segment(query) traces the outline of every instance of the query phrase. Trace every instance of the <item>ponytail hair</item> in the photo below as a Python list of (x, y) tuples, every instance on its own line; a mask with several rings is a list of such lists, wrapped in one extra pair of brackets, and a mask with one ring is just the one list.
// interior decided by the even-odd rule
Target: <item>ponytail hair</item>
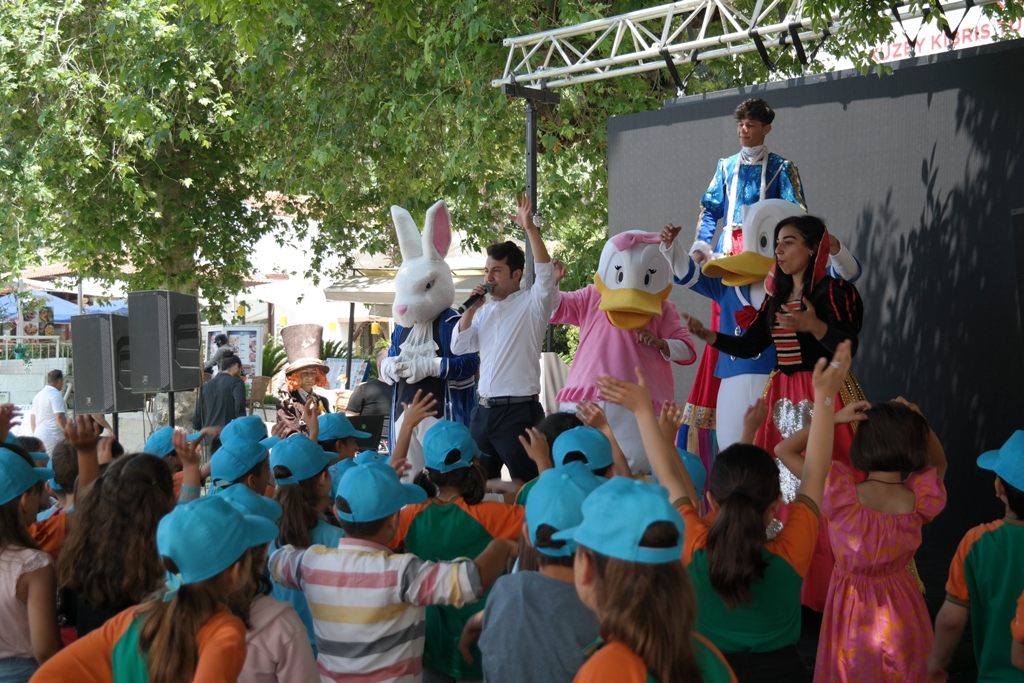
[(709, 530), (706, 546), (709, 578), (712, 587), (730, 609), (752, 601), (750, 586), (755, 579), (763, 578), (767, 565), (762, 553), (767, 539), (764, 515), (769, 508), (781, 495), (778, 468), (773, 458), (761, 448), (745, 444), (736, 444), (724, 450), (717, 456), (711, 472), (710, 489), (712, 496), (719, 506), (719, 511)]
[[(139, 648), (146, 654), (149, 683), (176, 683), (193, 680), (198, 662), (197, 634), (207, 620), (224, 608), (232, 592), (227, 576), (234, 564), (215, 576), (199, 583), (181, 585), (176, 596), (166, 600), (165, 591), (161, 590), (138, 610), (143, 616), (139, 637)], [(249, 571), (250, 552), (246, 551), (236, 563), (242, 562), (244, 574)], [(164, 564), (168, 571), (177, 574), (177, 568), (173, 561), (165, 557)]]
[[(655, 679), (666, 683), (679, 681), (702, 683), (703, 678), (696, 659), (692, 637), (697, 611), (696, 598), (687, 572), (682, 562), (655, 563), (634, 563), (604, 556), (580, 545), (576, 551), (589, 555), (594, 563), (596, 574), (595, 592), (600, 622), (600, 636), (606, 642), (613, 640), (621, 641), (643, 660), (648, 671)], [(670, 522), (654, 522), (647, 528), (639, 544), (644, 547), (655, 548), (673, 547), (679, 543), (679, 530)]]
[[(318, 508), (323, 501), (317, 480), (322, 472), (298, 483), (285, 485), (277, 484), (273, 498), (281, 505), (283, 512), (278, 522), (279, 534), (277, 541), (280, 546), (291, 545), (297, 548), (308, 548), (311, 544), (310, 532), (318, 522)], [(274, 478), (278, 480), (292, 476), (290, 469), (281, 465), (273, 467)]]
[[(479, 462), (478, 458), (474, 457), (469, 467), (464, 467), (444, 472), (430, 468), (426, 468), (415, 476), (414, 483), (424, 489), (430, 499), (438, 496), (441, 489), (450, 487), (457, 489), (467, 505), (476, 505), (482, 501), (486, 492), (487, 473)], [(456, 449), (447, 455), (446, 464), (453, 464), (462, 457)]]

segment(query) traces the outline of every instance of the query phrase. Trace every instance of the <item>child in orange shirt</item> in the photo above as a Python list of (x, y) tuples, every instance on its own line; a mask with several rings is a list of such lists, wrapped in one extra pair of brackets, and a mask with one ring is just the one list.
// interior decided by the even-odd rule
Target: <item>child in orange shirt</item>
[(102, 628), (75, 642), (40, 668), (32, 680), (36, 683), (54, 683), (72, 680), (84, 683), (111, 683), (115, 680), (147, 680), (151, 683), (179, 683), (186, 680), (207, 683), (235, 683), (246, 658), (245, 625), (227, 609), (225, 602), (249, 580), (250, 548), (268, 544), (278, 534), (276, 525), (262, 517), (244, 515), (218, 496), (212, 496), (181, 505), (161, 520), (157, 532), (157, 546), (168, 572), (165, 588), (141, 606), (130, 608), (104, 624)]

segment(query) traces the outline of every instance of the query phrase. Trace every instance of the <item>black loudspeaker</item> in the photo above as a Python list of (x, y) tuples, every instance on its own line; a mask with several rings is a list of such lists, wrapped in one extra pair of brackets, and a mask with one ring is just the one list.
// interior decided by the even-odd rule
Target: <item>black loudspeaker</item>
[(198, 297), (169, 291), (156, 290), (129, 293), (128, 298), (130, 329), (133, 351), (131, 358), (131, 391), (138, 393), (172, 392), (196, 389), (201, 383), (200, 325)]
[(90, 314), (71, 317), (75, 410), (76, 414), (113, 413), (143, 410), (145, 398), (142, 394), (132, 394), (129, 337), (129, 320), (126, 316), (107, 314)]

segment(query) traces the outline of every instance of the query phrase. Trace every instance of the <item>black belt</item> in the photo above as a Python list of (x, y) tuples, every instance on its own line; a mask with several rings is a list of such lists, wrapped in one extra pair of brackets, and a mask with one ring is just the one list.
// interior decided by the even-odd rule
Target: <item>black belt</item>
[(507, 405), (529, 403), (540, 400), (536, 394), (531, 396), (513, 396), (491, 397), (487, 398), (481, 397), (477, 400), (480, 406), (488, 408)]

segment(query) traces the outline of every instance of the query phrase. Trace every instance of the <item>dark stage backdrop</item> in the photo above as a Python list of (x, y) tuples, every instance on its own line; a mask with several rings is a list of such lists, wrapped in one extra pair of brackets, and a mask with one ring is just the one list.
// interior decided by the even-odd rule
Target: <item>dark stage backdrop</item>
[[(860, 258), (865, 272), (857, 284), (866, 305), (863, 332), (853, 370), (871, 401), (902, 395), (920, 404), (947, 449), (949, 502), (943, 514), (927, 530), (918, 562), (933, 606), (942, 599), (948, 563), (967, 528), (1002, 516), (1001, 504), (994, 498), (992, 474), (978, 469), (974, 460), (981, 451), (999, 447), (1017, 428), (1024, 428), (1024, 353), (1017, 293), (1018, 271), (1010, 211), (1024, 206), (1024, 94), (1019, 75), (1024, 73), (1024, 41), (1017, 41), (898, 63), (892, 76), (881, 77), (842, 72), (668, 102), (665, 109), (609, 120), (609, 223), (612, 234), (628, 229), (658, 230), (668, 222), (686, 226), (680, 238), (691, 244), (702, 195), (714, 174), (716, 159), (739, 152), (731, 110), (746, 97), (763, 96), (778, 113), (766, 144), (798, 165), (809, 207)], [(672, 297), (680, 309), (708, 320), (709, 301), (677, 287)], [(688, 396), (695, 365), (677, 372), (677, 398)]]

